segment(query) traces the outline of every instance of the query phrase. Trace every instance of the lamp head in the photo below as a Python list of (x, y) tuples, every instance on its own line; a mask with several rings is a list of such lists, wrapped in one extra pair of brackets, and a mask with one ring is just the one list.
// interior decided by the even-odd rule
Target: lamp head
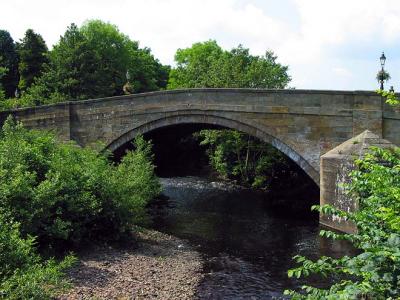
[(382, 68), (384, 67), (386, 59), (384, 52), (382, 52), (382, 54), (380, 58), (380, 61)]

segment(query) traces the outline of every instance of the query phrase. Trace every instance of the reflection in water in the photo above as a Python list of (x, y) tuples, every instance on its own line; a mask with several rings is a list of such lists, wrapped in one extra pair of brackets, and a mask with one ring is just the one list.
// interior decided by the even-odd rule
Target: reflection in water
[(343, 247), (334, 247), (331, 242), (324, 240), (318, 236), (318, 223), (315, 218), (306, 220), (292, 216), (288, 217), (281, 211), (275, 211), (269, 208), (265, 194), (245, 189), (235, 188), (226, 184), (211, 182), (205, 179), (192, 177), (162, 179), (163, 193), (168, 199), (152, 203), (151, 212), (153, 219), (153, 228), (188, 240), (204, 254), (206, 265), (204, 271), (206, 275), (198, 290), (198, 298), (203, 299), (262, 299), (281, 298), (284, 289), (300, 287), (304, 282), (287, 279), (287, 270), (295, 265), (291, 258), (297, 254), (304, 255), (310, 258), (316, 258), (322, 255), (338, 256), (343, 254)]

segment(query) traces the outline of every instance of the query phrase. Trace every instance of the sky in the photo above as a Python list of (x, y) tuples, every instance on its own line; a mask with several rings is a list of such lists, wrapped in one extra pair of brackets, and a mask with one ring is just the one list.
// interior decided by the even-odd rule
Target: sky
[(150, 47), (154, 55), (164, 64), (174, 65), (174, 56), (176, 49), (190, 47), (193, 43), (213, 39), (222, 47), (228, 50), (241, 44), (255, 55), (263, 55), (266, 50), (272, 50), (278, 57), (278, 62), (288, 66), (292, 80), (290, 87), (301, 89), (361, 90), (375, 90), (380, 86), (375, 78), (380, 68), (379, 58), (383, 50), (387, 58), (385, 69), (391, 74), (391, 79), (385, 86), (394, 86), (395, 90), (400, 90), (400, 0), (187, 0), (10, 0), (0, 0), (0, 28), (9, 31), (14, 40), (19, 41), (29, 27), (42, 35), (49, 47), (57, 43), (60, 37), (71, 23), (81, 24), (87, 20), (98, 19), (117, 25), (121, 32), (140, 42), (140, 47)]

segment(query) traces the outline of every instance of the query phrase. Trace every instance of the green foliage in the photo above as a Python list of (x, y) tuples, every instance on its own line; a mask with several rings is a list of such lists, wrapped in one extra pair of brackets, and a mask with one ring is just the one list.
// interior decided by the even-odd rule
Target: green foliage
[(63, 275), (62, 271), (71, 266), (76, 259), (72, 256), (68, 256), (62, 261), (58, 263), (52, 259), (44, 262), (35, 251), (34, 246), (35, 242), (32, 237), (22, 238), (19, 229), (19, 224), (12, 221), (7, 221), (3, 213), (0, 213), (0, 299), (51, 299), (64, 288), (68, 285), (62, 279)]
[(383, 97), (386, 98), (386, 103), (393, 106), (400, 105), (400, 101), (396, 95), (395, 92), (387, 91), (376, 90), (378, 91), (375, 91)]
[(168, 85), (168, 89), (186, 88), (259, 88), (285, 88), (291, 79), (287, 73), (288, 67), (280, 64), (276, 62), (277, 57), (271, 51), (267, 51), (265, 56), (254, 56), (249, 53), (249, 49), (244, 48), (240, 45), (230, 51), (225, 51), (218, 45), (216, 41), (208, 41), (206, 42), (193, 44), (192, 47), (184, 49), (178, 49), (175, 56), (177, 66), (171, 70)]
[(154, 173), (154, 167), (152, 163), (151, 144), (138, 137), (135, 141), (136, 150), (128, 153), (118, 166), (110, 164), (107, 156), (90, 149), (83, 149), (71, 143), (67, 144), (61, 143), (50, 133), (25, 129), (20, 123), (16, 123), (9, 117), (0, 132), (0, 299), (52, 299), (68, 285), (62, 279), (64, 270), (73, 264), (75, 257), (68, 256), (60, 262), (53, 260), (43, 261), (35, 251), (36, 241), (41, 248), (60, 249), (65, 250), (65, 246), (77, 246), (87, 240), (116, 240), (123, 234), (131, 230), (133, 225), (144, 221), (145, 207), (148, 201), (160, 192), (160, 184)]
[(202, 43), (194, 43), (191, 48), (182, 49), (178, 49), (175, 55), (175, 61), (177, 64), (176, 68), (171, 69), (167, 89), (187, 88), (208, 87), (215, 87), (214, 81), (216, 81), (220, 79), (214, 75), (216, 72), (215, 68), (217, 63), (222, 57), (224, 52), (220, 46), (214, 41), (210, 41)]
[(145, 141), (141, 135), (135, 139), (134, 144), (137, 151), (129, 152), (123, 157), (112, 178), (115, 188), (114, 194), (115, 196), (115, 204), (120, 212), (120, 214), (124, 214), (123, 220), (130, 220), (131, 216), (136, 216), (136, 222), (143, 222), (145, 214), (145, 207), (148, 201), (158, 195), (161, 191), (161, 186), (157, 177), (154, 176), (154, 165), (152, 164), (153, 156), (151, 150), (151, 144)]
[(302, 288), (303, 292), (288, 291), (284, 292), (296, 299), (400, 299), (400, 149), (388, 150), (373, 148), (364, 159), (355, 161), (357, 168), (351, 174), (352, 182), (347, 188), (350, 196), (359, 203), (359, 210), (355, 212), (348, 212), (339, 210), (331, 206), (314, 207), (318, 212), (348, 219), (356, 224), (359, 232), (352, 234), (341, 234), (323, 230), (320, 234), (325, 237), (350, 241), (361, 253), (353, 257), (346, 256), (336, 259), (329, 257), (322, 257), (316, 261), (312, 261), (300, 256), (296, 256), (296, 261), (302, 265), (288, 272), (289, 277), (296, 277), (307, 276), (311, 274), (332, 275), (337, 275), (339, 279), (328, 289), (322, 289), (306, 286)]
[(284, 155), (270, 145), (264, 143), (248, 135), (235, 130), (201, 130), (196, 136), (201, 140), (200, 144), (207, 147), (207, 153), (209, 158), (210, 164), (222, 177), (237, 180), (241, 183), (255, 187), (264, 187), (276, 176), (275, 172), (287, 166), (287, 161)]
[(106, 156), (89, 149), (82, 149), (73, 144), (59, 143), (51, 133), (25, 130), (21, 124), (15, 124), (9, 119), (2, 128), (0, 143), (0, 207), (21, 224), (21, 233), (37, 236), (41, 245), (61, 246), (66, 243), (76, 245), (87, 239), (116, 238), (130, 229), (131, 225), (142, 220), (145, 203), (159, 192), (159, 184), (154, 175), (150, 154), (150, 145), (138, 138), (137, 143), (137, 150), (127, 156), (119, 166), (110, 165)]
[(20, 80), (18, 86), (21, 91), (24, 91), (31, 86), (35, 78), (40, 76), (42, 73), (44, 68), (44, 64), (48, 62), (48, 58), (47, 55), (48, 49), (45, 42), (40, 34), (35, 33), (32, 29), (28, 29), (25, 34), (24, 38), (22, 39), (20, 44), (18, 45), (19, 63), (18, 67), (19, 67)]
[(0, 80), (0, 84), (3, 86), (6, 98), (13, 97), (16, 89), (18, 85), (18, 55), (16, 50), (16, 46), (13, 40), (8, 31), (0, 30), (0, 68), (5, 68), (6, 72)]
[(59, 102), (65, 100), (74, 100), (123, 95), (123, 87), (126, 82), (125, 72), (129, 71), (134, 92), (141, 92), (157, 90), (166, 86), (166, 75), (169, 69), (158, 62), (153, 56), (148, 48), (140, 49), (137, 41), (133, 41), (120, 32), (116, 26), (99, 20), (90, 20), (79, 28), (74, 23), (70, 26), (49, 54), (49, 62), (44, 73), (27, 92), (27, 94), (20, 104), (25, 105)]

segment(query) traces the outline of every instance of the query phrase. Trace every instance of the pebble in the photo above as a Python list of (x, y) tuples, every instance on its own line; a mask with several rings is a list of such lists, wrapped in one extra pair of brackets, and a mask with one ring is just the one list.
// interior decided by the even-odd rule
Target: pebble
[[(152, 230), (141, 230), (137, 235), (139, 246), (134, 249), (119, 249), (111, 247), (98, 247), (92, 252), (80, 255), (80, 262), (68, 274), (73, 287), (69, 292), (57, 298), (59, 300), (110, 299), (172, 299), (194, 299), (196, 290), (204, 275), (202, 274), (203, 262), (199, 253), (194, 250), (183, 240)], [(162, 263), (159, 262), (162, 256)]]

